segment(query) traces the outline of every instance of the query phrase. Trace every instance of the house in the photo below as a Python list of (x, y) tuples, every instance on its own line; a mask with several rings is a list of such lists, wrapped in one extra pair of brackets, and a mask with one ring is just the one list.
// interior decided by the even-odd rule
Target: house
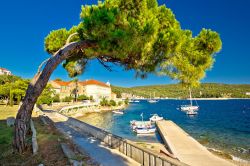
[(250, 92), (246, 92), (246, 95), (250, 95)]
[(0, 75), (12, 75), (11, 72), (12, 71), (6, 70), (8, 69), (2, 68), (0, 66)]
[(57, 94), (59, 94), (60, 98), (63, 98), (67, 96), (74, 96), (77, 89), (77, 96), (81, 95), (85, 95), (89, 97), (92, 96), (95, 101), (99, 101), (103, 98), (110, 99), (108, 100), (112, 99), (113, 96), (114, 98), (114, 94), (112, 95), (111, 87), (109, 82), (105, 83), (95, 80), (91, 79), (90, 80), (80, 81), (69, 81), (69, 82), (54, 80), (55, 81), (50, 81), (50, 83), (54, 89)]
[(70, 96), (71, 94), (71, 90), (69, 86), (69, 85), (71, 82), (60, 81), (58, 80), (53, 80), (55, 81), (50, 81), (49, 84), (51, 84), (52, 87), (56, 94), (60, 94), (59, 95), (61, 99), (67, 97), (65, 96)]

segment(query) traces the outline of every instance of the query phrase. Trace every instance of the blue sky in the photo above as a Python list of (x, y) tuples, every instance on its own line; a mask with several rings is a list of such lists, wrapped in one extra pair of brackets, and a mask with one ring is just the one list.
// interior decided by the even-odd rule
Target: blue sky
[[(96, 3), (96, 0), (49, 0), (37, 1), (29, 0), (21, 1), (15, 0), (13, 1), (5, 1), (1, 2), (0, 11), (0, 58), (0, 67), (7, 68), (17, 75), (27, 78), (32, 78), (41, 62), (50, 56), (44, 50), (44, 39), (48, 33), (52, 30), (64, 27), (69, 28), (73, 25), (78, 24), (81, 5)], [(207, 1), (203, 0), (191, 0), (187, 1), (181, 0), (166, 0), (168, 1), (159, 0), (160, 5), (165, 3), (167, 7), (171, 8), (175, 14), (177, 19), (180, 21), (182, 28), (192, 30), (195, 36), (202, 28), (210, 28), (220, 33), (223, 43), (223, 48), (216, 58), (216, 62), (212, 70), (207, 72), (207, 77), (201, 81), (203, 82), (238, 83), (250, 83), (250, 14), (250, 1), (246, 0), (238, 0), (237, 2), (232, 0), (211, 0)], [(133, 71), (124, 71), (120, 68), (115, 67), (114, 72), (107, 71), (94, 60), (88, 67), (85, 73), (78, 78), (83, 79), (96, 79), (105, 82), (109, 80), (112, 84), (122, 86), (132, 86), (156, 84), (176, 83), (168, 78), (151, 75), (145, 80), (135, 79)], [(66, 71), (60, 65), (53, 74), (51, 80), (59, 77), (66, 80), (70, 79), (67, 75)]]

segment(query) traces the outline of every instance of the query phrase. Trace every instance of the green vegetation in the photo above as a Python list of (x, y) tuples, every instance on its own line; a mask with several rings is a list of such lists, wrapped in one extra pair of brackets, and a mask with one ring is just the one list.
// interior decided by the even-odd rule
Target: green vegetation
[[(225, 84), (209, 83), (206, 83), (202, 84), (198, 87), (192, 89), (192, 96), (196, 98), (217, 98), (221, 97), (230, 98), (250, 98), (250, 96), (245, 94), (247, 93), (245, 92), (250, 92), (250, 85), (244, 85)], [(189, 93), (187, 89), (181, 85), (179, 84), (170, 84), (166, 85), (162, 85), (142, 86), (128, 88), (112, 86), (112, 91), (116, 93), (128, 93), (133, 94), (139, 96), (147, 97), (147, 98), (154, 93), (156, 97), (160, 97), (179, 98), (187, 98), (189, 97)]]
[(88, 96), (84, 95), (79, 95), (77, 98), (78, 101), (86, 100), (90, 100), (90, 98)]
[(116, 106), (117, 105), (115, 101), (114, 100), (110, 100), (109, 103), (111, 106)]
[(61, 100), (64, 102), (71, 102), (73, 99), (73, 97), (69, 96), (67, 96)]
[(1, 75), (0, 78), (0, 86), (1, 84), (0, 89), (0, 100), (3, 100), (7, 102), (5, 103), (11, 105), (15, 104), (19, 104), (19, 103), (23, 98), (25, 94), (25, 92), (28, 86), (28, 80), (22, 79), (20, 77), (5, 75)]
[(6, 125), (6, 121), (1, 120), (0, 123), (0, 165), (37, 165), (42, 163), (45, 165), (67, 165), (68, 162), (63, 153), (60, 146), (60, 141), (65, 141), (69, 142), (64, 137), (64, 136), (57, 132), (55, 128), (52, 126), (47, 126), (43, 125), (41, 121), (37, 118), (33, 118), (34, 123), (37, 131), (37, 137), (38, 145), (39, 149), (37, 154), (35, 155), (32, 154), (31, 143), (31, 135), (28, 135), (29, 141), (27, 150), (24, 154), (13, 153), (12, 146), (13, 136), (14, 132), (13, 127), (7, 127)]
[[(29, 80), (23, 79), (21, 77), (5, 75), (1, 75), (0, 78), (0, 100), (1, 100), (3, 104), (5, 100), (5, 103), (12, 106), (15, 104), (19, 104), (22, 99), (23, 99), (27, 88), (29, 83)], [(55, 98), (53, 98), (54, 92), (52, 89), (51, 85), (47, 85), (40, 97), (38, 98), (37, 103), (40, 104), (48, 104), (48, 105), (52, 103), (54, 99), (55, 99), (55, 102), (59, 99)]]
[(60, 102), (60, 98), (59, 94), (55, 94), (52, 98), (53, 102)]
[(36, 75), (33, 80), (34, 86), (30, 86), (26, 93), (27, 97), (18, 113), (18, 121), (25, 125), (22, 130), (16, 130), (14, 144), (21, 153), (24, 149), (20, 146), (29, 127), (28, 123), (31, 116), (32, 110), (37, 98), (41, 94), (53, 71), (60, 63), (63, 63), (63, 67), (67, 70), (70, 77), (74, 77), (84, 72), (87, 65), (91, 60), (96, 59), (107, 69), (111, 70), (109, 63), (113, 63), (122, 67), (126, 70), (134, 69), (139, 77), (145, 78), (148, 73), (158, 73), (178, 80), (186, 86), (198, 86), (199, 80), (205, 76), (205, 72), (212, 67), (214, 61), (215, 54), (220, 51), (222, 44), (220, 37), (218, 33), (209, 29), (203, 29), (195, 37), (190, 30), (182, 29), (180, 25), (172, 11), (164, 5), (159, 6), (156, 0), (106, 0), (104, 1), (98, 1), (98, 4), (89, 6), (89, 5), (82, 6), (82, 10), (80, 14), (81, 22), (77, 25), (68, 30), (64, 28), (52, 31), (45, 39), (45, 49), (51, 56), (41, 73)]
[(164, 5), (159, 6), (156, 0), (129, 0), (125, 1), (121, 0), (106, 0), (104, 1), (98, 1), (98, 4), (89, 6), (89, 5), (82, 6), (82, 10), (80, 16), (82, 21), (77, 25), (68, 30), (64, 28), (52, 31), (45, 39), (45, 48), (48, 53), (52, 55), (65, 45), (70, 37), (70, 42), (88, 41), (90, 45), (82, 51), (75, 49), (70, 52), (75, 55), (67, 58), (63, 65), (70, 77), (74, 77), (84, 72), (89, 59), (96, 59), (106, 68), (111, 70), (107, 63), (112, 63), (119, 64), (127, 70), (133, 69), (138, 73), (135, 75), (145, 78), (148, 72), (155, 73), (168, 76), (179, 81), (188, 86), (198, 86), (199, 80), (205, 76), (205, 71), (211, 68), (214, 62), (214, 55), (221, 50), (222, 44), (218, 33), (208, 29), (202, 29), (198, 35), (194, 37), (190, 30), (182, 29), (180, 25), (172, 11)]
[(120, 105), (123, 103), (121, 102), (117, 103), (113, 100), (108, 101), (106, 98), (102, 98), (101, 102), (100, 103), (101, 106), (116, 106), (117, 104)]

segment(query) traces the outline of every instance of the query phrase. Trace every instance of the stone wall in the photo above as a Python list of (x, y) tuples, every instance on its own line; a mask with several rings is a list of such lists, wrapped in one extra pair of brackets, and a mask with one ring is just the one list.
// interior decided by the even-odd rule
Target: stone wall
[(118, 150), (122, 153), (138, 162), (139, 163), (146, 166), (186, 166), (186, 164), (182, 163), (177, 160), (171, 158), (160, 154), (157, 154), (141, 147), (128, 140), (118, 136), (114, 135), (103, 129), (101, 129), (83, 122), (73, 118), (68, 117), (59, 113), (55, 112), (56, 116), (71, 125), (77, 128), (82, 132), (89, 134), (94, 137), (105, 143), (111, 148), (117, 149)]

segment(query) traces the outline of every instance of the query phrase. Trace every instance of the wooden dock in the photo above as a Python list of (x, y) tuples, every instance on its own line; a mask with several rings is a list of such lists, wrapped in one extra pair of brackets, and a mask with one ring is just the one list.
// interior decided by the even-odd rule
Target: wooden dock
[(164, 142), (168, 149), (174, 156), (180, 160), (180, 161), (192, 166), (230, 166), (234, 165), (234, 164), (228, 161), (218, 157), (209, 152), (206, 147), (203, 146), (197, 141), (188, 134), (172, 121), (168, 121), (164, 120), (165, 121), (158, 121), (156, 124), (159, 132)]

